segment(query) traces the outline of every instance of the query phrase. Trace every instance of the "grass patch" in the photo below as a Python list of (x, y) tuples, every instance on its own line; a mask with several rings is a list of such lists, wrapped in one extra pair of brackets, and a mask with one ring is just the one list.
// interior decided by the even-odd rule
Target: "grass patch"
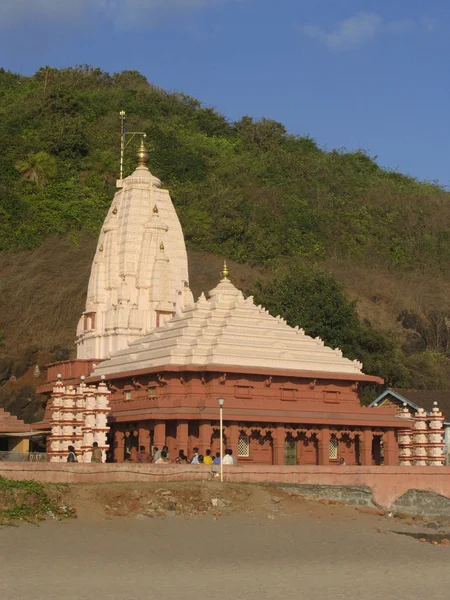
[(49, 518), (69, 518), (75, 516), (75, 511), (60, 502), (60, 496), (43, 484), (32, 480), (18, 481), (7, 479), (0, 476), (0, 525), (11, 524), (17, 521), (36, 522)]

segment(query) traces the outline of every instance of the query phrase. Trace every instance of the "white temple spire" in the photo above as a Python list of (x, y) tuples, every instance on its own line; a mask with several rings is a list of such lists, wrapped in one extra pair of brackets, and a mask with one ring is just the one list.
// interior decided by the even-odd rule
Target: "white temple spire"
[(194, 302), (189, 287), (187, 255), (181, 226), (168, 192), (162, 189), (160, 180), (152, 175), (147, 167), (148, 153), (142, 140), (137, 154), (138, 166), (132, 175), (124, 179), (115, 195), (101, 230), (91, 270), (85, 310), (80, 319), (77, 330), (77, 359), (105, 359), (118, 350), (126, 349), (130, 342), (150, 333), (154, 328), (162, 325), (167, 319)]

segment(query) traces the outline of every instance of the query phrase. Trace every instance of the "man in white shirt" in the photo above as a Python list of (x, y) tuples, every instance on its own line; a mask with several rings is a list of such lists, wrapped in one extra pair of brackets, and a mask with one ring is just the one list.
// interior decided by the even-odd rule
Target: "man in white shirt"
[(193, 452), (194, 452), (191, 462), (191, 464), (199, 464), (199, 453), (198, 455), (199, 449), (197, 448), (193, 448)]
[(232, 451), (231, 449), (227, 449), (223, 457), (222, 462), (223, 465), (234, 465), (235, 463), (232, 455)]

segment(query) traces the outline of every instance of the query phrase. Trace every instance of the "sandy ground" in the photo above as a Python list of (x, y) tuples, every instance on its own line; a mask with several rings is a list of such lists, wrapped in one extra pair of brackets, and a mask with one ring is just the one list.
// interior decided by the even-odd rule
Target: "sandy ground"
[[(86, 494), (78, 487), (79, 518), (62, 522), (49, 521), (37, 526), (28, 524), (0, 529), (0, 549), (2, 558), (0, 593), (1, 600), (194, 600), (231, 598), (235, 600), (290, 599), (303, 598), (307, 600), (375, 599), (430, 600), (447, 597), (450, 584), (450, 546), (434, 546), (397, 533), (430, 534), (423, 524), (361, 513), (352, 507), (320, 504), (290, 497), (272, 489), (250, 488), (235, 490), (231, 485), (224, 494), (219, 487), (211, 484), (204, 493), (216, 497), (235, 497), (236, 512), (232, 503), (222, 511), (215, 510), (193, 516), (170, 510), (163, 516), (145, 516), (140, 512), (131, 516), (117, 517), (86, 506)], [(96, 486), (85, 487), (92, 498), (103, 494)], [(182, 488), (163, 486), (176, 499)], [(148, 490), (141, 486), (138, 495), (145, 496)]]

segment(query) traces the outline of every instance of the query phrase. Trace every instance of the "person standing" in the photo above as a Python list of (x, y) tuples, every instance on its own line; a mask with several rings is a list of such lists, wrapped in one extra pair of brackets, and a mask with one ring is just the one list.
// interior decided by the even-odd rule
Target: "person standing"
[(92, 447), (91, 462), (92, 463), (102, 463), (103, 456), (102, 454), (102, 450), (98, 447), (98, 442), (94, 442)]
[(69, 453), (67, 457), (67, 462), (78, 462), (77, 455), (76, 455), (74, 446), (70, 445), (71, 446), (68, 446)]
[(162, 451), (166, 453), (166, 457), (170, 462), (170, 455), (169, 450), (167, 445), (164, 445), (162, 449)]
[(136, 458), (136, 462), (142, 463), (146, 463), (150, 462), (150, 456), (148, 452), (146, 452), (145, 446), (140, 445), (139, 452)]

